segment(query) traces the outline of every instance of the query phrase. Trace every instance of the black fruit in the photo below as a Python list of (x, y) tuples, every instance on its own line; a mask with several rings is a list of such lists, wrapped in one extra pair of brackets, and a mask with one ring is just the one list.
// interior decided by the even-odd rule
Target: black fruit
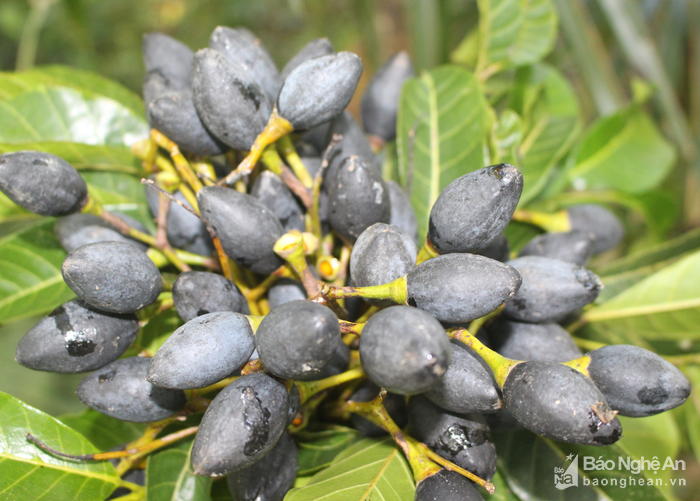
[(496, 309), (499, 305), (513, 297), (520, 287), (521, 281), (520, 275), (513, 267), (479, 255), (469, 254), (446, 254), (429, 260), (414, 268), (408, 275), (408, 293), (409, 303), (430, 313), (442, 322), (459, 323), (466, 322), (480, 317)]
[(588, 369), (591, 378), (605, 396), (611, 407), (622, 415), (636, 417), (647, 416), (663, 412), (681, 405), (689, 396), (691, 387), (689, 382), (682, 372), (669, 362), (654, 353), (639, 347), (628, 345), (610, 345), (593, 351), (588, 354), (591, 360)]
[(518, 364), (512, 369), (503, 386), (503, 393), (505, 408), (521, 426), (533, 432), (546, 437), (565, 442), (592, 445), (608, 445), (617, 441), (622, 435), (621, 425), (601, 392), (590, 379), (573, 369), (555, 362), (540, 362), (532, 361)]
[(411, 237), (414, 241), (418, 241), (418, 233), (417, 220), (408, 196), (402, 188), (394, 180), (387, 180), (385, 184), (389, 192), (391, 212), (390, 219), (390, 224), (400, 229), (405, 234)]
[(328, 194), (329, 212), (329, 222), (333, 230), (344, 239), (350, 242), (354, 242), (364, 230), (373, 224), (379, 222), (388, 223), (390, 219), (390, 200), (388, 191), (380, 175), (361, 158), (356, 156), (352, 156), (345, 159), (335, 171), (331, 171), (325, 181), (325, 186)]
[[(190, 87), (194, 53), (189, 47), (175, 39), (162, 33), (146, 33), (143, 38), (142, 51), (144, 64), (148, 81), (154, 75), (158, 76), (165, 90), (170, 91), (184, 90)], [(145, 92), (144, 98), (147, 104), (159, 96)]]
[[(202, 255), (209, 255), (214, 251), (210, 236), (205, 226), (199, 218), (188, 210), (171, 201), (168, 213), (166, 227), (168, 242), (174, 247)], [(159, 192), (146, 186), (146, 192), (149, 208), (154, 217), (158, 215), (159, 199)], [(191, 206), (183, 194), (179, 190), (174, 193), (173, 197), (189, 207)]]
[(194, 103), (199, 116), (209, 131), (219, 140), (234, 149), (241, 150), (249, 150), (258, 134), (262, 131), (271, 111), (269, 100), (249, 70), (241, 64), (233, 61), (214, 49), (202, 49), (195, 54), (193, 78), (193, 87)]
[(488, 327), (491, 341), (491, 347), (502, 355), (515, 360), (562, 362), (572, 360), (583, 355), (568, 332), (557, 324), (551, 323), (537, 324), (518, 322), (500, 318)]
[(428, 239), (439, 253), (464, 252), (474, 252), (485, 248), (500, 235), (510, 220), (517, 205), (522, 191), (523, 183), (523, 176), (513, 165), (501, 164), (483, 168), (459, 177), (444, 188), (431, 210), (429, 224)]
[(372, 382), (392, 392), (407, 395), (420, 393), (428, 390), (437, 383), (449, 364), (450, 348), (449, 339), (440, 323), (428, 313), (408, 306), (391, 306), (372, 315), (363, 329), (360, 339), (360, 356), (363, 368)]
[(417, 485), (414, 501), (483, 501), (483, 497), (472, 483), (460, 474), (449, 470), (443, 469), (437, 473), (420, 481)]
[(306, 130), (323, 123), (340, 114), (348, 104), (356, 88), (362, 69), (362, 64), (358, 56), (350, 52), (339, 52), (334, 54), (313, 58), (302, 63), (289, 73), (284, 82), (277, 98), (277, 107), (279, 114), (290, 122), (296, 130)]
[(161, 387), (179, 389), (201, 388), (216, 383), (237, 371), (248, 361), (254, 349), (255, 343), (252, 329), (248, 320), (243, 314), (222, 311), (202, 315), (187, 322), (170, 335), (152, 358), (147, 379), (152, 383)]
[(306, 292), (301, 283), (291, 279), (280, 279), (272, 285), (268, 291), (267, 296), (270, 308), (274, 308), (281, 305), (292, 301), (303, 300), (307, 298)]
[(396, 227), (383, 223), (375, 223), (362, 232), (353, 246), (350, 261), (350, 269), (353, 285), (360, 286), (378, 285), (390, 282), (395, 279), (407, 274), (415, 265), (417, 250), (414, 240), (409, 236), (404, 234)]
[(282, 501), (285, 495), (292, 487), (296, 478), (298, 466), (297, 447), (294, 441), (289, 434), (284, 433), (272, 450), (271, 450), (257, 462), (252, 465), (227, 476), (227, 484), (232, 497), (235, 501)]
[[(118, 231), (111, 225), (101, 218), (91, 214), (76, 213), (59, 218), (54, 227), (55, 233), (62, 247), (69, 253), (84, 245), (101, 242), (122, 242), (131, 243), (137, 246), (143, 250), (147, 249), (147, 245), (127, 237)], [(117, 216), (131, 226), (141, 231), (146, 231), (137, 221), (122, 215)]]
[(611, 212), (607, 209), (599, 205), (589, 204), (570, 206), (567, 210), (572, 230), (577, 230), (593, 236), (593, 244), (592, 253), (599, 253), (614, 247), (621, 241), (624, 235), (624, 229), (618, 218)]
[(243, 27), (233, 28), (219, 26), (213, 30), (210, 39), (209, 46), (219, 52), (231, 61), (244, 67), (247, 72), (261, 88), (270, 102), (275, 102), (281, 83), (280, 75), (271, 57), (258, 38), (250, 31)]
[(83, 179), (73, 167), (62, 159), (52, 154), (33, 151), (20, 151), (0, 155), (0, 190), (16, 204), (34, 213), (47, 216), (61, 216), (78, 212), (87, 201), (87, 187)]
[(401, 90), (405, 81), (413, 75), (413, 70), (409, 56), (404, 50), (395, 54), (378, 70), (365, 91), (362, 100), (362, 119), (364, 128), (367, 133), (377, 136), (388, 142), (396, 136), (396, 118)]
[(173, 298), (177, 312), (181, 319), (186, 322), (198, 316), (214, 312), (237, 312), (246, 314), (249, 312), (247, 302), (236, 286), (223, 276), (209, 272), (192, 271), (183, 273), (179, 275), (173, 286)]
[[(496, 450), (494, 445), (490, 440), (490, 430), (483, 417), (475, 414), (469, 415), (462, 415), (452, 414), (439, 408), (423, 396), (418, 396), (411, 399), (408, 410), (409, 420), (409, 431), (411, 436), (424, 443), (435, 452), (454, 463), (484, 479), (491, 479), (496, 471)], [(469, 384), (466, 380), (464, 384)]]
[(278, 176), (269, 171), (264, 171), (256, 178), (251, 190), (251, 195), (256, 198), (273, 212), (283, 226), (285, 232), (292, 230), (304, 231), (305, 227), (304, 214), (304, 208)]
[(112, 313), (132, 313), (154, 302), (161, 291), (162, 281), (158, 270), (153, 263), (139, 247), (131, 243), (121, 242), (101, 242), (82, 246), (71, 253), (63, 262), (62, 271), (64, 280), (77, 296), (93, 308)]
[(593, 272), (574, 264), (554, 259), (536, 256), (527, 256), (512, 260), (507, 263), (518, 271), (522, 279), (522, 284), (516, 295), (506, 303), (505, 314), (512, 319), (527, 322), (556, 322), (595, 300), (602, 287), (601, 281)]
[(317, 57), (329, 55), (334, 53), (334, 50), (330, 41), (326, 38), (319, 38), (313, 40), (300, 49), (287, 63), (284, 67), (281, 73), (281, 77), (284, 81), (290, 73), (301, 64), (309, 60)]
[(74, 373), (95, 370), (118, 358), (132, 343), (139, 329), (138, 320), (132, 315), (116, 315), (99, 312), (89, 308), (77, 300), (73, 300), (62, 305), (45, 317), (23, 336), (18, 344), (15, 357), (19, 363), (31, 369), (64, 373)]
[(149, 102), (147, 112), (150, 126), (160, 131), (177, 144), (181, 150), (199, 156), (208, 156), (219, 155), (225, 151), (225, 146), (220, 142), (206, 129), (197, 112), (193, 100), (192, 90), (189, 88), (184, 90), (166, 92), (156, 97)]
[(256, 332), (256, 344), (258, 352), (266, 370), (275, 375), (284, 378), (302, 380), (320, 379), (326, 375), (324, 371), (333, 359), (337, 350), (347, 351), (347, 347), (342, 343), (337, 317), (330, 309), (318, 304), (307, 301), (294, 301), (276, 307), (262, 321)]
[(131, 357), (116, 360), (87, 376), (80, 384), (77, 389), (78, 398), (87, 406), (107, 415), (124, 421), (145, 422), (162, 420), (182, 409), (185, 403), (185, 396), (183, 391), (160, 388), (149, 383), (146, 378), (150, 362), (149, 358)]
[(216, 232), (226, 253), (240, 264), (256, 273), (267, 275), (280, 266), (283, 262), (273, 251), (274, 244), (284, 231), (279, 221), (269, 209), (254, 197), (225, 187), (211, 186), (201, 189), (198, 196), (202, 219)]
[(244, 376), (224, 388), (213, 400), (207, 409), (203, 417), (191, 451), (191, 465), (195, 474), (217, 477), (239, 471), (250, 466), (265, 456), (277, 443), (285, 429), (288, 417), (288, 395), (284, 386), (265, 374), (258, 373)]
[(583, 232), (575, 230), (575, 231), (556, 233), (547, 233), (534, 237), (520, 252), (519, 256), (539, 256), (551, 258), (573, 263), (579, 265), (584, 265), (593, 252), (594, 245), (593, 240), (594, 236)]
[(490, 369), (476, 356), (467, 348), (456, 342), (451, 342), (450, 347), (451, 351), (450, 360), (445, 373), (425, 394), (428, 399), (448, 411), (465, 414), (470, 413), (489, 413), (494, 412), (501, 408), (502, 404), (498, 389)]

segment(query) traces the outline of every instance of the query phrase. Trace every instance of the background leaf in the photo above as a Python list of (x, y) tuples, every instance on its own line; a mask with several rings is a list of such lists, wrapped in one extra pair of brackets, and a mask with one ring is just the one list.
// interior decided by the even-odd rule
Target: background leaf
[(593, 307), (584, 314), (583, 319), (588, 323), (586, 331), (607, 342), (626, 342), (644, 340), (677, 340), (692, 339), (697, 331), (697, 326), (700, 321), (700, 252), (694, 252), (689, 255), (649, 276), (602, 304)]
[(34, 68), (27, 71), (11, 73), (0, 73), (0, 99), (6, 100), (27, 92), (53, 86), (66, 87), (77, 90), (89, 98), (100, 96), (108, 98), (122, 105), (136, 116), (143, 116), (145, 112), (143, 103), (139, 96), (117, 82), (95, 73), (77, 68), (57, 65)]
[(122, 421), (111, 417), (91, 409), (86, 409), (79, 413), (66, 414), (60, 417), (61, 422), (73, 429), (79, 432), (93, 444), (101, 450), (106, 451), (125, 444), (134, 440), (142, 435), (145, 425), (141, 423), (137, 423)]
[(43, 452), (26, 440), (26, 433), (32, 433), (50, 446), (72, 454), (84, 454), (98, 452), (90, 442), (77, 432), (55, 419), (5, 393), (0, 393), (0, 460), (2, 471), (0, 478), (0, 498), (11, 500), (21, 500), (38, 499), (48, 494), (54, 499), (69, 499), (77, 501), (93, 501), (97, 499), (105, 499), (115, 488), (120, 481), (113, 466), (108, 462), (84, 462), (62, 459)]
[(419, 77), (411, 79), (405, 84), (401, 96), (397, 126), (397, 143), (399, 159), (399, 176), (403, 185), (407, 187), (419, 223), (419, 235), (425, 234), (430, 209), (441, 191), (449, 182), (466, 173), (483, 167), (483, 149), (487, 126), (486, 102), (477, 79), (469, 72), (456, 66), (444, 66), (424, 73)]
[(194, 475), (190, 468), (189, 452), (192, 445), (192, 440), (188, 440), (149, 456), (146, 471), (146, 491), (148, 501), (211, 501), (210, 493), (212, 482), (212, 478)]
[(390, 439), (383, 440), (363, 439), (343, 451), (329, 467), (314, 475), (308, 483), (302, 487), (294, 489), (287, 494), (284, 501), (345, 501), (349, 500), (364, 501), (379, 499), (387, 501), (404, 501), (413, 499), (415, 489), (411, 470), (401, 452)]
[(499, 70), (514, 66), (535, 63), (544, 57), (553, 47), (557, 30), (557, 18), (555, 9), (550, 0), (478, 0), (479, 12), (479, 44), (478, 67), (480, 71), (490, 67)]
[(336, 427), (336, 429), (310, 432), (302, 432), (295, 435), (299, 451), (298, 455), (299, 463), (298, 476), (304, 476), (309, 475), (328, 466), (338, 454), (355, 442), (359, 440), (360, 436), (358, 432), (352, 428), (340, 427)]
[(639, 104), (634, 104), (630, 107), (599, 120), (591, 126), (582, 139), (574, 167), (569, 173), (569, 178), (576, 189), (602, 189), (611, 188), (631, 193), (643, 192), (655, 187), (665, 178), (675, 161), (676, 156), (675, 151), (659, 132)]
[(42, 218), (19, 230), (0, 238), (0, 323), (5, 323), (22, 318), (47, 312), (71, 298), (74, 294), (63, 282), (60, 268), (66, 254), (60, 246), (53, 232), (54, 219)]

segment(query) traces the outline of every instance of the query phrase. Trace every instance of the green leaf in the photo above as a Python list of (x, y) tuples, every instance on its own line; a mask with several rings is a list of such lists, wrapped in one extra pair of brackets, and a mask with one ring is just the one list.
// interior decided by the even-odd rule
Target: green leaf
[(129, 356), (134, 356), (143, 351), (145, 351), (153, 355), (162, 345), (173, 332), (183, 323), (173, 308), (153, 316), (140, 331), (136, 340), (124, 355)]
[(492, 153), (493, 157), (487, 162), (491, 164), (502, 163), (520, 164), (517, 152), (517, 148), (521, 143), (523, 136), (523, 125), (521, 117), (514, 111), (509, 109), (504, 109), (499, 115), (497, 120), (494, 120), (491, 131), (491, 143), (494, 150)]
[(79, 413), (66, 414), (60, 417), (61, 422), (80, 433), (97, 447), (101, 450), (106, 451), (125, 444), (132, 441), (141, 436), (145, 428), (145, 424), (121, 421), (91, 409), (87, 409)]
[(303, 432), (295, 435), (299, 451), (298, 456), (299, 461), (298, 476), (304, 476), (309, 475), (330, 465), (337, 455), (353, 443), (360, 439), (360, 435), (354, 429), (342, 427), (337, 427), (336, 429), (312, 432)]
[(630, 254), (614, 261), (598, 271), (605, 286), (598, 299), (597, 303), (604, 303), (635, 284), (648, 277), (655, 272), (668, 266), (682, 257), (700, 248), (700, 228), (688, 232), (676, 238), (636, 253)]
[(700, 386), (700, 367), (695, 366), (686, 368), (686, 374), (696, 390), (691, 392), (688, 403), (684, 405), (685, 420), (686, 428), (688, 432), (689, 443), (690, 447), (694, 453), (696, 460), (700, 461), (700, 394), (697, 390)]
[(676, 159), (676, 152), (668, 141), (660, 134), (655, 125), (639, 105), (635, 104), (628, 108), (598, 120), (586, 133), (579, 148), (574, 167), (567, 175), (576, 189), (616, 189), (629, 193), (639, 193), (647, 191), (659, 185), (670, 171)]
[(117, 102), (103, 97), (88, 98), (77, 90), (66, 87), (45, 87), (20, 94), (12, 98), (0, 101), (0, 143), (19, 143), (53, 141), (60, 141), (95, 144), (128, 145), (147, 136), (148, 130), (144, 120)]
[(487, 127), (487, 105), (480, 85), (474, 75), (463, 69), (453, 66), (442, 66), (409, 80), (404, 86), (401, 95), (397, 126), (397, 143), (399, 159), (399, 176), (403, 185), (407, 187), (418, 220), (420, 236), (426, 233), (430, 209), (444, 187), (459, 176), (483, 167), (483, 150)]
[(79, 170), (92, 170), (117, 171), (137, 175), (141, 175), (141, 169), (135, 156), (125, 146), (105, 145), (91, 145), (74, 142), (52, 142), (9, 143), (0, 144), (0, 154), (14, 151), (35, 150), (53, 154), (62, 158)]
[(544, 188), (558, 164), (564, 157), (579, 134), (580, 128), (579, 108), (575, 93), (564, 77), (552, 67), (542, 64), (525, 70), (520, 85), (540, 87), (535, 99), (526, 104), (521, 111), (525, 117), (527, 125), (524, 137), (518, 149), (519, 165), (524, 177), (524, 187), (520, 203), (523, 205), (534, 199)]
[(50, 446), (68, 453), (80, 455), (98, 452), (90, 442), (77, 432), (55, 419), (5, 393), (0, 393), (0, 498), (10, 500), (32, 500), (44, 498), (48, 495), (51, 499), (68, 499), (76, 501), (93, 501), (97, 499), (104, 499), (113, 491), (120, 481), (113, 466), (108, 462), (84, 462), (62, 459), (44, 452), (26, 440), (26, 433), (32, 433)]
[(553, 47), (557, 31), (557, 18), (555, 8), (550, 0), (478, 0), (479, 13), (478, 70), (490, 73), (511, 67), (534, 63), (542, 59)]
[(651, 340), (681, 340), (694, 338), (697, 332), (697, 326), (700, 321), (700, 252), (693, 252), (674, 263), (645, 278), (601, 305), (594, 306), (583, 315), (583, 321), (588, 323), (587, 331), (592, 331), (598, 337), (604, 337), (607, 343), (642, 339)]
[[(495, 434), (494, 439), (499, 455), (499, 471), (503, 476), (511, 489), (520, 499), (550, 501), (554, 500), (585, 501), (615, 499), (630, 499), (652, 501), (668, 499), (662, 491), (652, 485), (634, 485), (630, 483), (653, 478), (654, 474), (637, 473), (617, 469), (620, 458), (636, 457), (618, 444), (604, 447), (585, 446), (555, 442), (522, 430)], [(557, 490), (554, 484), (554, 469), (565, 467), (570, 463), (565, 458), (569, 455), (578, 455), (578, 487), (572, 487), (565, 490)], [(583, 456), (591, 457), (595, 460), (612, 461), (615, 466), (612, 470), (598, 470), (587, 468)], [(621, 482), (627, 482), (623, 488)]]
[(53, 86), (68, 87), (79, 91), (89, 98), (100, 96), (108, 98), (122, 105), (129, 110), (136, 116), (144, 116), (144, 106), (140, 97), (122, 85), (112, 80), (91, 72), (72, 67), (55, 65), (41, 67), (21, 72), (0, 73), (0, 100), (7, 100), (27, 92)]
[(343, 451), (329, 467), (314, 475), (308, 483), (302, 487), (294, 489), (287, 494), (284, 501), (345, 501), (350, 500), (365, 501), (379, 499), (387, 501), (404, 501), (413, 499), (415, 490), (412, 473), (401, 452), (390, 439), (383, 440), (363, 439)]
[(211, 501), (210, 492), (212, 484), (212, 478), (195, 475), (191, 470), (190, 465), (189, 454), (192, 444), (192, 440), (188, 440), (149, 456), (146, 471), (146, 489), (148, 501)]
[(54, 219), (40, 218), (15, 232), (0, 238), (0, 323), (5, 323), (22, 318), (47, 312), (71, 298), (73, 294), (63, 281), (60, 269), (65, 255), (53, 232)]
[(676, 457), (679, 451), (681, 442), (680, 431), (671, 413), (665, 412), (660, 414), (641, 418), (634, 418), (622, 416), (619, 417), (623, 430), (623, 436), (617, 444), (636, 457), (652, 457), (657, 456), (661, 458)]

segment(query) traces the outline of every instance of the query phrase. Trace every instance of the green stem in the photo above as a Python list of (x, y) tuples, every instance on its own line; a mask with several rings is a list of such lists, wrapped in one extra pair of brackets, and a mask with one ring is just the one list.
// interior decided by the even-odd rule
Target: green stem
[(351, 381), (361, 379), (365, 377), (364, 371), (358, 367), (346, 371), (339, 374), (322, 379), (313, 381), (296, 381), (294, 383), (299, 391), (300, 399), (302, 404), (306, 402), (315, 395), (323, 391)]
[(284, 136), (278, 141), (277, 145), (279, 150), (284, 157), (293, 172), (306, 188), (312, 188), (313, 184), (313, 180), (308, 170), (303, 163), (297, 152), (291, 139), (289, 136)]
[(439, 253), (427, 238), (424, 244), (419, 251), (417, 257), (416, 264), (420, 264), (423, 262), (435, 257), (439, 256)]
[(322, 291), (323, 296), (332, 299), (340, 299), (350, 297), (360, 297), (368, 299), (387, 299), (399, 304), (407, 304), (408, 298), (407, 276), (402, 276), (389, 283), (374, 286), (356, 287), (350, 286), (340, 287), (325, 285)]
[(549, 213), (537, 211), (519, 209), (514, 212), (512, 220), (520, 222), (531, 224), (539, 227), (548, 232), (566, 232), (571, 230), (571, 223), (567, 211), (563, 210), (553, 213)]
[(462, 328), (459, 328), (448, 331), (449, 336), (467, 346), (475, 352), (491, 369), (494, 375), (494, 378), (499, 387), (502, 388), (511, 370), (523, 361), (513, 360), (505, 357), (487, 347), (467, 330)]
[(16, 70), (20, 71), (29, 69), (33, 67), (35, 63), (40, 34), (50, 10), (57, 0), (30, 0), (30, 10), (23, 27), (20, 37), (18, 47), (16, 63)]

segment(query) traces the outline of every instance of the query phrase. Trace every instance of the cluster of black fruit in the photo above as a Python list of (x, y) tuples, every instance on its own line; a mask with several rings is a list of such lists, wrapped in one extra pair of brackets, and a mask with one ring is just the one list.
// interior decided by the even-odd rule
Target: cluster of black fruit
[[(383, 143), (394, 139), (398, 97), (403, 83), (413, 72), (405, 53), (391, 57), (370, 83), (362, 99), (362, 129), (345, 110), (363, 69), (356, 54), (334, 51), (326, 38), (310, 42), (279, 72), (258, 39), (246, 30), (218, 27), (211, 36), (210, 46), (195, 53), (169, 36), (154, 33), (145, 37), (145, 100), (151, 127), (171, 139), (190, 160), (209, 157), (220, 181), (203, 176), (193, 212), (176, 185), (167, 217), (167, 239), (170, 247), (210, 257), (215, 255), (212, 234), (243, 273), (241, 287), (214, 271), (184, 271), (167, 287), (147, 245), (125, 235), (124, 228), (146, 232), (139, 222), (92, 208), (85, 182), (71, 165), (51, 154), (24, 151), (0, 156), (0, 189), (18, 204), (41, 215), (58, 216), (55, 233), (69, 254), (62, 267), (64, 280), (77, 296), (41, 320), (18, 344), (16, 360), (32, 369), (68, 373), (92, 371), (77, 388), (78, 397), (91, 408), (125, 421), (154, 422), (187, 410), (189, 390), (204, 388), (231, 378), (206, 407), (191, 453), (192, 470), (199, 475), (226, 476), (235, 500), (281, 499), (294, 483), (298, 458), (293, 433), (300, 422), (319, 427), (340, 395), (351, 401), (372, 401), (381, 391), (382, 404), (399, 427), (449, 461), (488, 480), (495, 472), (496, 453), (488, 427), (521, 427), (560, 441), (596, 445), (612, 444), (623, 433), (616, 415), (647, 416), (678, 406), (690, 393), (689, 383), (676, 368), (654, 353), (630, 345), (607, 346), (583, 355), (560, 322), (569, 320), (597, 297), (602, 283), (583, 266), (590, 256), (618, 245), (623, 226), (606, 208), (588, 205), (571, 206), (565, 213), (566, 232), (540, 234), (514, 258), (502, 233), (516, 210), (524, 179), (513, 165), (490, 166), (464, 175), (445, 187), (431, 210), (427, 239), (419, 253), (415, 216), (400, 186), (381, 177), (379, 155)], [(282, 180), (279, 169), (233, 169), (220, 154), (261, 150), (260, 137), (270, 132), (270, 124), (285, 129), (266, 143), (292, 132), (304, 168), (321, 190), (305, 185), (311, 206)], [(164, 287), (171, 291), (175, 308), (183, 323), (152, 356), (119, 357), (134, 343), (149, 306), (162, 300)], [(418, 479), (416, 500), (481, 499), (471, 482), (448, 468)], [(313, 233), (313, 212), (320, 222), (319, 251), (307, 251), (302, 265), (288, 266), (277, 244), (283, 236)], [(361, 367), (364, 376), (323, 392), (327, 405), (307, 405), (308, 384)], [(313, 257), (338, 264), (347, 281), (335, 282)], [(374, 435), (383, 431), (359, 414), (349, 421), (363, 433)], [(490, 316), (476, 338), (466, 330), (471, 321)], [(152, 212), (157, 215), (161, 193), (147, 187)], [(258, 300), (244, 294), (262, 283), (270, 286)], [(346, 274), (340, 248), (351, 249)], [(257, 359), (255, 369), (233, 378)], [(264, 315), (251, 316), (252, 302)]]

